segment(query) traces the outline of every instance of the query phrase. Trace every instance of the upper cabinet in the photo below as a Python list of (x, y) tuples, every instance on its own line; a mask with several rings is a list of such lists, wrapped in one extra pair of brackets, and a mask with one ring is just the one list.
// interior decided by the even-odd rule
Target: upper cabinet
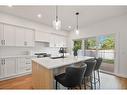
[(4, 41), (3, 35), (4, 37), (3, 28), (3, 24), (0, 24), (0, 46), (4, 45), (3, 44), (3, 39)]
[(51, 34), (49, 33), (38, 31), (36, 31), (35, 34), (35, 41), (46, 42), (50, 42), (49, 39), (50, 41)]
[(15, 44), (15, 27), (14, 27), (10, 25), (0, 24), (0, 39), (1, 41), (0, 46), (14, 46)]
[(25, 31), (24, 33), (25, 29), (20, 27), (16, 27), (16, 46), (25, 46)]
[(15, 27), (10, 25), (4, 25), (4, 45), (7, 46), (15, 46)]
[(67, 43), (66, 45), (67, 41), (67, 40), (65, 36), (58, 35), (52, 34), (52, 36), (50, 38), (50, 47), (67, 47)]
[(32, 30), (20, 27), (16, 27), (16, 46), (20, 46), (33, 47), (34, 45), (34, 31)]
[(34, 45), (34, 35), (35, 35), (33, 30), (27, 29), (26, 28), (25, 35), (25, 45), (29, 47), (33, 47)]
[(15, 26), (4, 24), (0, 24), (0, 46), (18, 46), (33, 47), (34, 45), (34, 37), (35, 39), (34, 35), (35, 35), (33, 30), (31, 29), (21, 27)]

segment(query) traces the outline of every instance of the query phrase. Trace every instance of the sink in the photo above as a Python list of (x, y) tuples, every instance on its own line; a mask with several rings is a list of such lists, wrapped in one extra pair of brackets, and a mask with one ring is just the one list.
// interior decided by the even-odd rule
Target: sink
[(67, 58), (62, 56), (61, 56), (59, 57), (49, 57), (52, 59), (56, 59), (63, 58)]

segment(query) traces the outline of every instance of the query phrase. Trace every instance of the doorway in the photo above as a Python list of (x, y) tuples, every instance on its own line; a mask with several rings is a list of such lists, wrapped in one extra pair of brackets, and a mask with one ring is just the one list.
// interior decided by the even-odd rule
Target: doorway
[(111, 73), (114, 73), (114, 66), (115, 60), (114, 62), (115, 58), (115, 36), (114, 34), (111, 34), (107, 35), (102, 35), (95, 37), (90, 37), (85, 39), (84, 42), (84, 55), (94, 57), (99, 57), (103, 58), (103, 61), (101, 67), (99, 68), (103, 71)]

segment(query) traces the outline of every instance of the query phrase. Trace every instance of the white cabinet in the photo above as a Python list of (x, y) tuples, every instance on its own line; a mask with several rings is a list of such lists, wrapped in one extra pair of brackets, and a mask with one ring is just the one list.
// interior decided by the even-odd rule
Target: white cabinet
[(4, 37), (3, 28), (3, 24), (0, 24), (0, 46), (4, 45), (3, 44), (3, 38), (4, 40), (3, 35)]
[(30, 29), (26, 29), (21, 27), (17, 27), (16, 30), (16, 46), (22, 46), (33, 47), (34, 45), (34, 31)]
[(67, 41), (66, 43), (66, 37), (52, 34), (52, 36), (50, 38), (50, 47), (67, 47), (67, 43), (66, 45)]
[(0, 79), (4, 79), (14, 77), (18, 75), (21, 75), (24, 74), (22, 75), (26, 74), (31, 73), (32, 69), (32, 66), (31, 57), (20, 57), (16, 58), (0, 58)]
[(24, 46), (25, 44), (25, 33), (24, 35), (25, 31), (24, 33), (25, 29), (20, 27), (16, 27), (16, 46)]
[(0, 45), (3, 46), (15, 46), (15, 27), (10, 25), (2, 24), (0, 24), (0, 36), (1, 44)]
[(44, 32), (40, 31), (36, 31), (35, 34), (35, 41), (46, 42), (50, 42), (50, 40), (51, 34), (49, 33)]
[(16, 73), (16, 63), (15, 58), (5, 58), (7, 59), (3, 59), (5, 60), (4, 67), (4, 71), (5, 77), (9, 77), (15, 75)]
[(17, 74), (22, 74), (27, 72), (31, 72), (32, 68), (31, 58), (27, 57), (19, 57), (21, 58), (17, 58), (16, 65), (17, 68), (16, 69)]
[(26, 29), (25, 34), (25, 45), (29, 47), (33, 47), (34, 45), (34, 31), (29, 29)]
[(0, 78), (3, 78), (4, 76), (4, 66), (3, 59), (0, 59)]
[(12, 76), (16, 74), (16, 67), (15, 58), (2, 58), (1, 60), (0, 58), (1, 63), (0, 64), (0, 78), (3, 78)]
[(9, 25), (4, 25), (4, 45), (7, 46), (15, 46), (15, 29), (17, 29), (13, 26)]

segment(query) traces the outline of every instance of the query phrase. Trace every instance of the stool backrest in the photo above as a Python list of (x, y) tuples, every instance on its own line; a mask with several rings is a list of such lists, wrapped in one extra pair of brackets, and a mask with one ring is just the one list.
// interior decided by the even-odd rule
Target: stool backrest
[(85, 64), (87, 64), (86, 72), (85, 72), (84, 76), (88, 76), (92, 75), (92, 73), (96, 64), (96, 60), (88, 60), (90, 61), (85, 61)]
[(94, 70), (98, 70), (100, 67), (102, 62), (102, 58), (96, 58), (96, 62), (97, 62), (95, 67)]
[(71, 67), (67, 67), (66, 70), (66, 74), (65, 79), (68, 85), (68, 86), (73, 87), (81, 84), (84, 76), (84, 74), (86, 70), (87, 66), (85, 65), (84, 65), (80, 67), (73, 67), (75, 66)]

